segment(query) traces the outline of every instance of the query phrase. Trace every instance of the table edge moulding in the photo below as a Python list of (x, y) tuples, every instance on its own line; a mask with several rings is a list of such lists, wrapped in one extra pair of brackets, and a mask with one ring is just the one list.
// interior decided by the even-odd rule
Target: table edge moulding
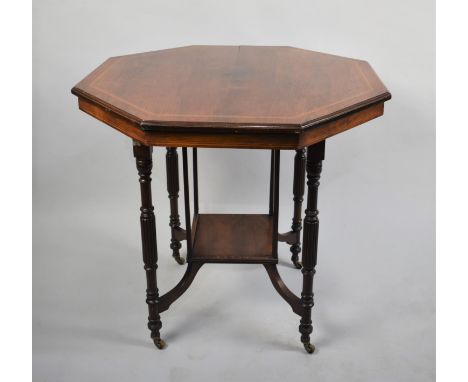
[[(149, 146), (242, 148), (297, 149), (306, 147), (382, 115), (384, 102), (390, 99), (391, 95), (367, 62), (289, 47), (263, 47), (247, 46), (243, 47), (195, 46), (186, 47), (117, 57), (108, 60), (75, 86), (72, 91), (79, 99), (79, 108), (99, 120), (118, 130), (136, 141)], [(348, 67), (355, 68), (356, 77), (349, 86), (360, 80), (364, 89), (357, 93), (345, 93), (340, 102), (323, 103), (319, 108), (306, 107), (297, 115), (289, 115), (281, 117), (282, 123), (276, 123), (273, 116), (257, 116), (245, 115), (250, 109), (244, 106), (247, 110), (238, 118), (234, 115), (225, 115), (215, 111), (205, 115), (188, 114), (180, 106), (178, 114), (166, 114), (158, 111), (160, 120), (147, 120), (157, 106), (152, 105), (144, 109), (138, 108), (134, 105), (138, 99), (133, 92), (127, 99), (103, 89), (94, 85), (113, 68), (112, 64), (128, 58), (138, 60), (136, 66), (151, 54), (170, 52), (170, 64), (177, 63), (178, 51), (202, 55), (217, 48), (233, 49), (242, 48), (247, 52), (265, 48), (281, 57), (280, 52), (300, 52), (299, 58), (306, 53), (314, 54), (312, 64), (333, 59), (339, 61), (347, 60)], [(217, 84), (234, 88), (225, 98), (227, 103), (233, 99), (231, 93), (236, 94), (237, 87), (245, 85), (242, 81), (251, 80), (238, 66), (244, 64), (253, 66), (264, 57), (260, 55), (245, 53), (247, 57), (244, 61), (238, 58), (238, 53), (228, 76), (224, 72), (218, 73)], [(127, 79), (121, 72), (116, 72), (130, 82), (135, 77), (135, 73), (129, 71)], [(283, 59), (291, 66), (291, 53)], [(272, 81), (269, 77), (271, 83), (280, 75), (271, 72)], [(166, 81), (163, 85), (170, 89), (170, 84)], [(112, 101), (119, 102), (119, 107), (115, 106)], [(181, 98), (188, 91), (181, 91)], [(179, 54), (188, 60), (193, 56), (184, 56)], [(219, 65), (228, 64), (221, 60)], [(259, 102), (253, 96), (252, 102)], [(217, 55), (207, 57), (217, 59)], [(273, 102), (276, 96), (271, 95)], [(210, 117), (216, 121), (209, 121)], [(317, 95), (311, 91), (311, 95)], [(219, 108), (225, 110), (230, 108)]]

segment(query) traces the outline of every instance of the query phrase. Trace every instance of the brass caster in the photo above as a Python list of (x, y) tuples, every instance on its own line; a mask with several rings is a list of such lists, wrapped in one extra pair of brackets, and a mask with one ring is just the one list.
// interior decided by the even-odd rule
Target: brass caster
[(295, 261), (293, 260), (294, 267), (297, 269), (301, 269), (302, 267), (302, 265), (300, 261)]
[(174, 255), (176, 256), (173, 256), (175, 260), (179, 265), (183, 265), (185, 263), (185, 259), (179, 255)]
[(155, 345), (158, 349), (163, 349), (167, 347), (167, 345), (164, 340), (163, 340), (160, 338), (153, 338), (153, 341)]
[(307, 353), (312, 354), (315, 350), (315, 346), (310, 343), (303, 343), (304, 347), (307, 352)]

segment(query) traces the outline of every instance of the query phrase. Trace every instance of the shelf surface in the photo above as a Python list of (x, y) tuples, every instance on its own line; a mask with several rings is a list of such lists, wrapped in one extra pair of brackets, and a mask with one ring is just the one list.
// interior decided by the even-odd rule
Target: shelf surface
[(256, 214), (200, 214), (197, 219), (194, 238), (192, 262), (221, 263), (277, 263), (277, 259), (274, 258), (272, 252), (272, 240), (273, 220), (272, 216)]

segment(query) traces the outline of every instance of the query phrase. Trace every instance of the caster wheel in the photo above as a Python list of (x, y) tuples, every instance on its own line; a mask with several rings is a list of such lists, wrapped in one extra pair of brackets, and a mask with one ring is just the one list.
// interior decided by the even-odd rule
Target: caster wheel
[(315, 350), (315, 346), (309, 343), (304, 343), (304, 347), (307, 352), (307, 353), (312, 354)]
[(163, 349), (167, 347), (167, 345), (164, 340), (163, 340), (160, 338), (154, 338), (153, 341), (155, 345), (158, 349)]
[(183, 265), (185, 263), (185, 259), (179, 255), (178, 256), (174, 256), (175, 261), (180, 265)]
[(301, 262), (297, 261), (293, 261), (294, 267), (297, 269), (301, 269), (302, 267), (302, 266)]

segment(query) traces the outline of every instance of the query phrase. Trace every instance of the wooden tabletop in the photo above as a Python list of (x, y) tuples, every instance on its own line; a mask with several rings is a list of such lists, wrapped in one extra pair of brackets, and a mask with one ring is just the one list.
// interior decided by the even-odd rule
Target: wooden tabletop
[(191, 46), (110, 58), (75, 86), (71, 92), (79, 97), (79, 108), (134, 139), (148, 145), (175, 146), (268, 148), (298, 148), (310, 145), (383, 114), (383, 102), (391, 98), (390, 94), (367, 62), (358, 60), (289, 47), (241, 46)]

